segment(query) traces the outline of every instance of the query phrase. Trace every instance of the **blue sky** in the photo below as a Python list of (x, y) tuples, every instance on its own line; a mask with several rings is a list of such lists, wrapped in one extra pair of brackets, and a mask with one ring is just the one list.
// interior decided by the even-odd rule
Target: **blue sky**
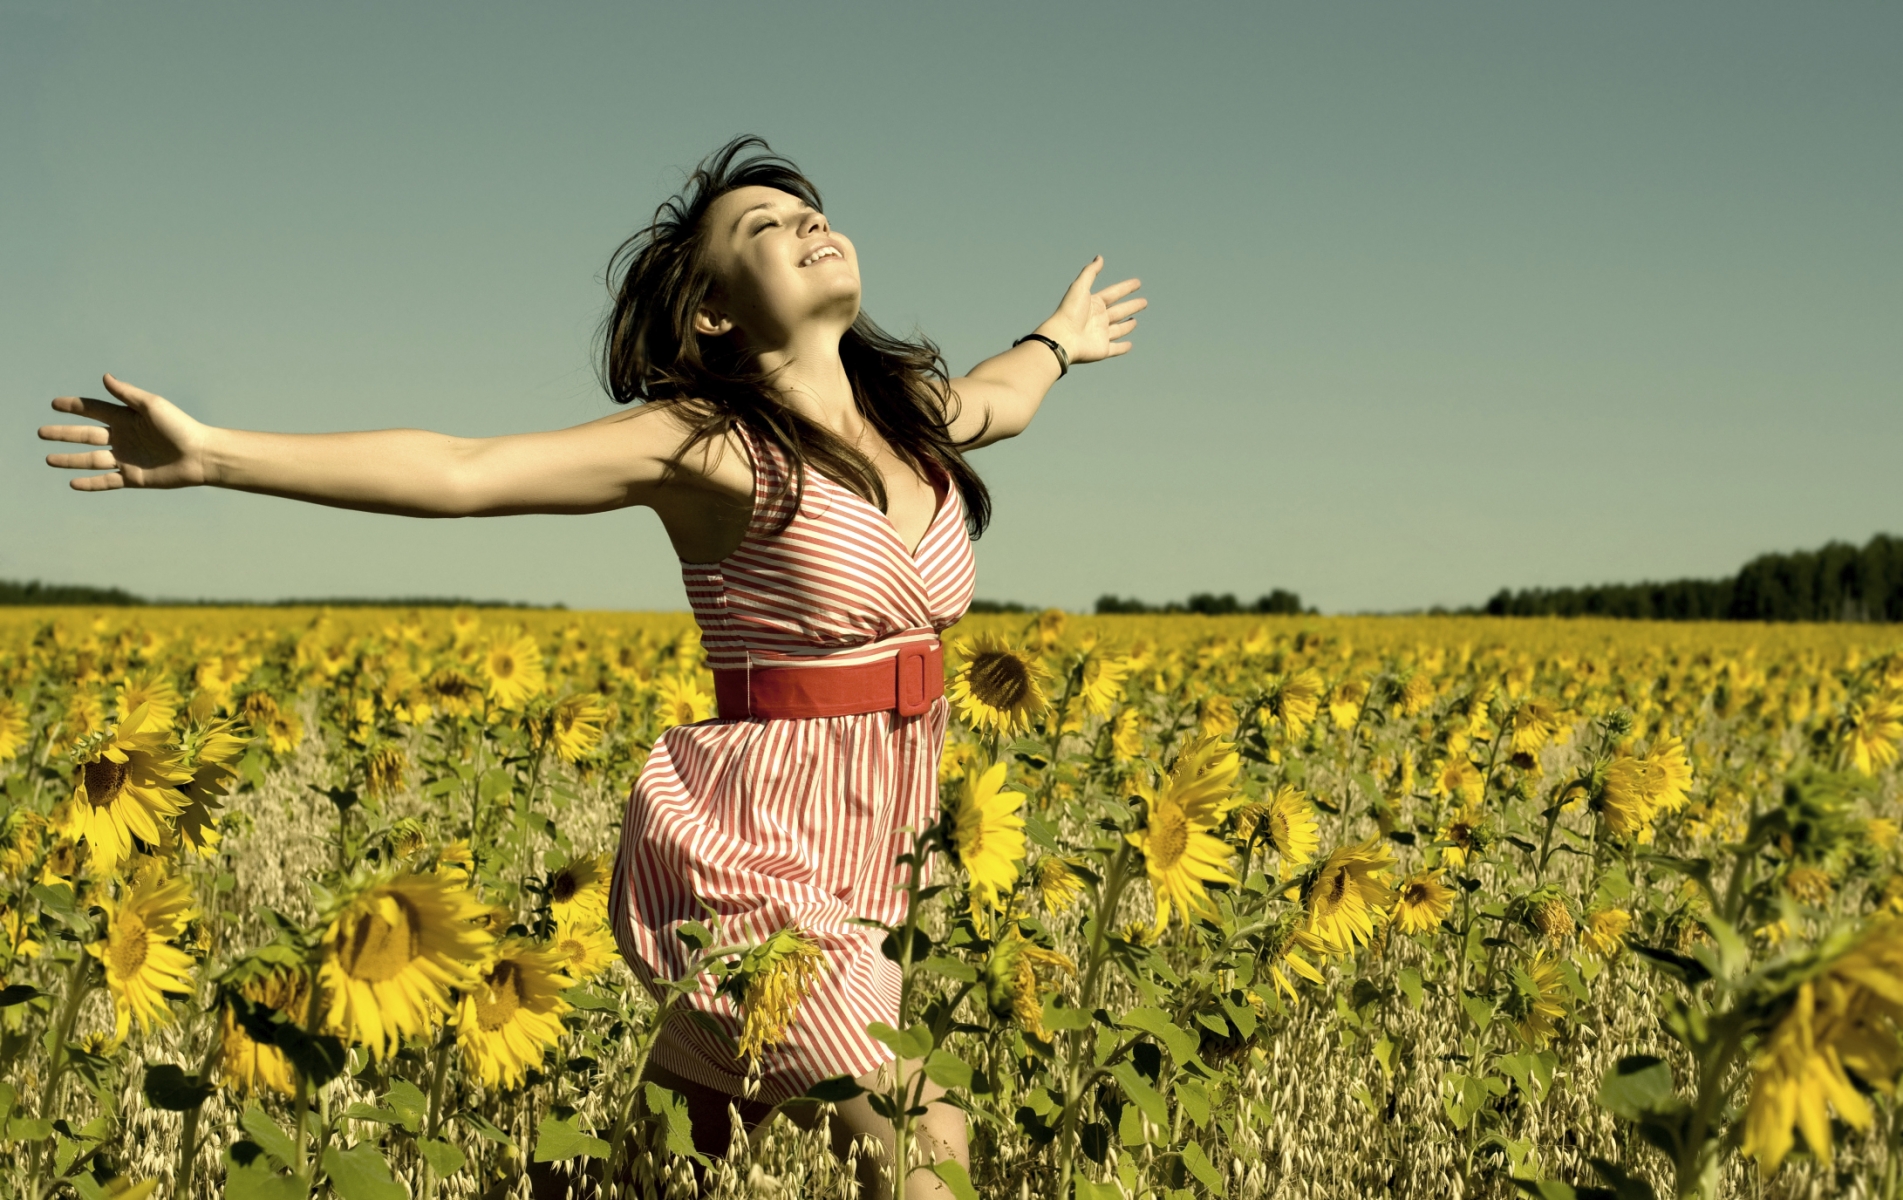
[(112, 4), (0, 5), (0, 396), (13, 424), (13, 466), (0, 475), (0, 576), (105, 584), (169, 596), (458, 594), (612, 608), (683, 608), (676, 563), (651, 513), (448, 522), (405, 521), (212, 491), (78, 495), (38, 462), (46, 401), (116, 372), (219, 424), (302, 431), (411, 425), (473, 435), (573, 424), (608, 412), (591, 361), (607, 257), (705, 152), (739, 131), (761, 132), (820, 181), (832, 221), (860, 246), (868, 311), (891, 329), (926, 331), (961, 371), (1035, 325), (1094, 252), (1151, 298), (1132, 356), (1072, 373), (1025, 436), (973, 456), (995, 493), (997, 519), (978, 549), (981, 595), (1084, 609), (1104, 591), (1149, 598), (1288, 587), (1330, 612), (1478, 602), (1497, 588), (1726, 573), (1754, 553), (1903, 530), (1903, 220), (1903, 8), (1893, 4), (957, 5)]

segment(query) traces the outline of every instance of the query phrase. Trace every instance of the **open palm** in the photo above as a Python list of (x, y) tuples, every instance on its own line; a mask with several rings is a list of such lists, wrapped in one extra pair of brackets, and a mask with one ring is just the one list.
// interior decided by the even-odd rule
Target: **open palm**
[(1133, 345), (1123, 340), (1136, 328), (1135, 314), (1148, 306), (1148, 299), (1124, 299), (1141, 286), (1139, 279), (1131, 278), (1092, 292), (1092, 287), (1105, 264), (1099, 255), (1080, 273), (1067, 290), (1055, 314), (1038, 331), (1055, 338), (1064, 346), (1072, 364), (1092, 362), (1128, 353)]
[(70, 396), (53, 400), (53, 409), (97, 421), (102, 425), (47, 425), (38, 429), (40, 439), (106, 448), (48, 455), (47, 464), (59, 468), (107, 472), (73, 479), (69, 486), (79, 491), (101, 491), (122, 488), (176, 488), (204, 483), (202, 458), (203, 426), (163, 398), (108, 376), (103, 377), (107, 390), (122, 403)]

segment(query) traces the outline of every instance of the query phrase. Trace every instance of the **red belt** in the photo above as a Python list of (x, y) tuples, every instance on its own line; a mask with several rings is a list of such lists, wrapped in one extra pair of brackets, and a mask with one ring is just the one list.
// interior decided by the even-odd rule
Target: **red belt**
[(857, 665), (723, 669), (713, 670), (718, 713), (722, 719), (793, 719), (850, 715), (895, 710), (900, 717), (923, 715), (944, 692), (943, 647), (937, 641), (904, 645), (893, 655)]

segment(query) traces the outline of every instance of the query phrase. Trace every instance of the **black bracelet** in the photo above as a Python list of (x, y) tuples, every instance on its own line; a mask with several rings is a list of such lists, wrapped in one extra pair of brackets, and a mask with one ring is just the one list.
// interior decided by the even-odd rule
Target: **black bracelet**
[(1036, 341), (1045, 344), (1056, 356), (1060, 365), (1060, 379), (1067, 374), (1070, 363), (1068, 354), (1058, 342), (1047, 336), (1035, 332), (1026, 335), (1013, 343), (1013, 348), (1027, 341)]

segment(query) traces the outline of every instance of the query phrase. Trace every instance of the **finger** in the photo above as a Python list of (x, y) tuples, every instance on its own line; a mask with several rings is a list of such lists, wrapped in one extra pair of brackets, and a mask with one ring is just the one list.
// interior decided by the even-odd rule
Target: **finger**
[(1098, 255), (1092, 259), (1080, 273), (1068, 290), (1071, 294), (1081, 290), (1088, 292), (1104, 265), (1102, 256)]
[(116, 490), (126, 486), (123, 476), (116, 474), (89, 476), (72, 480), (69, 485), (74, 490), (89, 492)]
[(1139, 323), (1133, 318), (1118, 324), (1114, 324), (1109, 327), (1107, 335), (1111, 340), (1126, 337)]
[(1130, 352), (1133, 348), (1133, 343), (1127, 342), (1111, 342), (1105, 357), (1116, 357)]
[(51, 406), (57, 411), (84, 416), (91, 419), (109, 422), (117, 418), (122, 418), (133, 411), (126, 407), (97, 399), (67, 396), (55, 398)]
[(120, 380), (107, 373), (103, 377), (103, 383), (112, 394), (136, 411), (143, 411), (148, 403), (160, 399), (156, 395)]
[(1113, 322), (1124, 320), (1130, 316), (1147, 308), (1148, 299), (1139, 298), (1121, 303), (1108, 308), (1106, 312), (1107, 318)]
[(82, 453), (68, 453), (52, 454), (45, 457), (48, 465), (56, 468), (109, 471), (117, 468), (118, 463), (110, 450), (100, 450)]
[(110, 431), (104, 427), (95, 425), (78, 426), (72, 425), (50, 425), (39, 427), (38, 436), (42, 440), (94, 445), (108, 445), (110, 441)]
[(1140, 288), (1142, 282), (1137, 278), (1130, 278), (1108, 286), (1095, 293), (1097, 297), (1102, 299), (1107, 303), (1113, 303), (1119, 300)]

